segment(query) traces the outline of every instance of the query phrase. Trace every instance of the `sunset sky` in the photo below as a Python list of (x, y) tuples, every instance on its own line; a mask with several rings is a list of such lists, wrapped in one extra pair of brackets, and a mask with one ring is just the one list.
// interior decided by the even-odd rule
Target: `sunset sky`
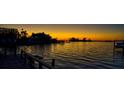
[(33, 31), (33, 33), (42, 32), (44, 32), (51, 35), (54, 39), (55, 38), (59, 39), (62, 40), (70, 39), (68, 38), (74, 37), (82, 39), (84, 37), (91, 38), (89, 39), (96, 40), (124, 40), (124, 25), (110, 24), (112, 25), (108, 24), (104, 25), (105, 24), (51, 24), (53, 25), (49, 24), (29, 24), (31, 25), (27, 24), (17, 24), (19, 25), (13, 24), (0, 24), (0, 27), (17, 28), (20, 32), (22, 28), (25, 29), (30, 35)]

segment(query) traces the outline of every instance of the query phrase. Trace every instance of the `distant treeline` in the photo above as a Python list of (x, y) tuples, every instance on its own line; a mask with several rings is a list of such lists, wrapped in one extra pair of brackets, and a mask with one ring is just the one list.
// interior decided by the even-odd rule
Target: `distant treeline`
[(91, 42), (93, 40), (89, 39), (85, 38), (85, 37), (81, 39), (73, 37), (69, 39), (69, 41), (74, 42)]
[(39, 33), (33, 33), (31, 34), (33, 35), (29, 36), (26, 30), (22, 29), (21, 30), (19, 33), (18, 29), (12, 28), (0, 28), (0, 45), (8, 45), (6, 46), (12, 45), (16, 45), (14, 44), (19, 45), (25, 45), (40, 44), (47, 44), (52, 43), (56, 43), (59, 41), (57, 39), (53, 38), (48, 34), (43, 33), (45, 32)]
[[(3, 45), (9, 46), (14, 45), (31, 45), (42, 44), (46, 44), (55, 43), (66, 42), (63, 40), (57, 40), (56, 38), (52, 38), (50, 35), (43, 32), (41, 33), (33, 33), (29, 36), (27, 31), (23, 29), (20, 30), (22, 31), (18, 31), (18, 29), (12, 28), (0, 28), (0, 46)], [(81, 39), (73, 37), (68, 40), (66, 41), (73, 42), (89, 42), (93, 41), (96, 42), (100, 42), (98, 41), (93, 40), (89, 39), (88, 39), (85, 37)]]

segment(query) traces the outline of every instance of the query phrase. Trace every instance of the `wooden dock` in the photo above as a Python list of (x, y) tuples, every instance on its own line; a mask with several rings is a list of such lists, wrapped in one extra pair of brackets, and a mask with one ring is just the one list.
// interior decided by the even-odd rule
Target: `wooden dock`
[(8, 55), (6, 56), (5, 56), (1, 58), (0, 59), (0, 68), (3, 69), (29, 69), (30, 68), (28, 64), (25, 63), (23, 59), (21, 59), (20, 55)]
[(51, 64), (46, 63), (42, 60), (43, 58), (39, 56), (35, 56), (31, 54), (24, 52), (26, 51), (21, 50), (21, 53), (16, 55), (11, 55), (1, 56), (0, 59), (0, 68), (3, 69), (39, 69), (46, 68), (50, 69), (54, 68), (55, 64), (55, 59), (51, 59)]
[[(51, 64), (49, 64), (43, 61), (43, 57), (37, 56), (35, 54), (35, 56), (29, 53), (24, 52), (26, 51), (21, 50), (21, 58), (25, 60), (24, 61), (28, 64), (29, 64), (30, 68), (37, 68), (41, 69), (44, 68), (53, 69), (55, 66), (55, 59), (51, 59)], [(38, 64), (37, 65), (37, 66), (34, 65)]]

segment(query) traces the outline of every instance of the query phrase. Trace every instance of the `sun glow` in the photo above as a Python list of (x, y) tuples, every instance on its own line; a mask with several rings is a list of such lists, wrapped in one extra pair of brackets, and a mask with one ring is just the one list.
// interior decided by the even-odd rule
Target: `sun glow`
[(90, 24), (84, 25), (79, 24), (75, 25), (61, 24), (56, 25), (58, 24), (53, 25), (49, 24), (21, 24), (13, 25), (15, 24), (8, 24), (8, 25), (6, 24), (2, 25), (1, 23), (0, 27), (8, 27), (17, 28), (20, 32), (22, 27), (23, 28), (29, 33), (30, 36), (32, 33), (36, 33), (45, 32), (45, 33), (50, 35), (54, 38), (56, 38), (60, 40), (66, 40), (72, 37), (78, 38), (80, 39), (85, 38), (83, 37), (89, 38), (93, 40), (124, 40), (124, 25), (96, 25)]

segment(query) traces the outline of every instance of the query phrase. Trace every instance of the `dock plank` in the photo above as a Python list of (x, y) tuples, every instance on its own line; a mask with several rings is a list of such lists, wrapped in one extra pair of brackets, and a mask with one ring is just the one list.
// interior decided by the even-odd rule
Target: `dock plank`
[(29, 69), (30, 68), (28, 64), (27, 65), (23, 59), (21, 59), (20, 55), (7, 55), (6, 57), (2, 57), (0, 60), (0, 68), (3, 69)]

